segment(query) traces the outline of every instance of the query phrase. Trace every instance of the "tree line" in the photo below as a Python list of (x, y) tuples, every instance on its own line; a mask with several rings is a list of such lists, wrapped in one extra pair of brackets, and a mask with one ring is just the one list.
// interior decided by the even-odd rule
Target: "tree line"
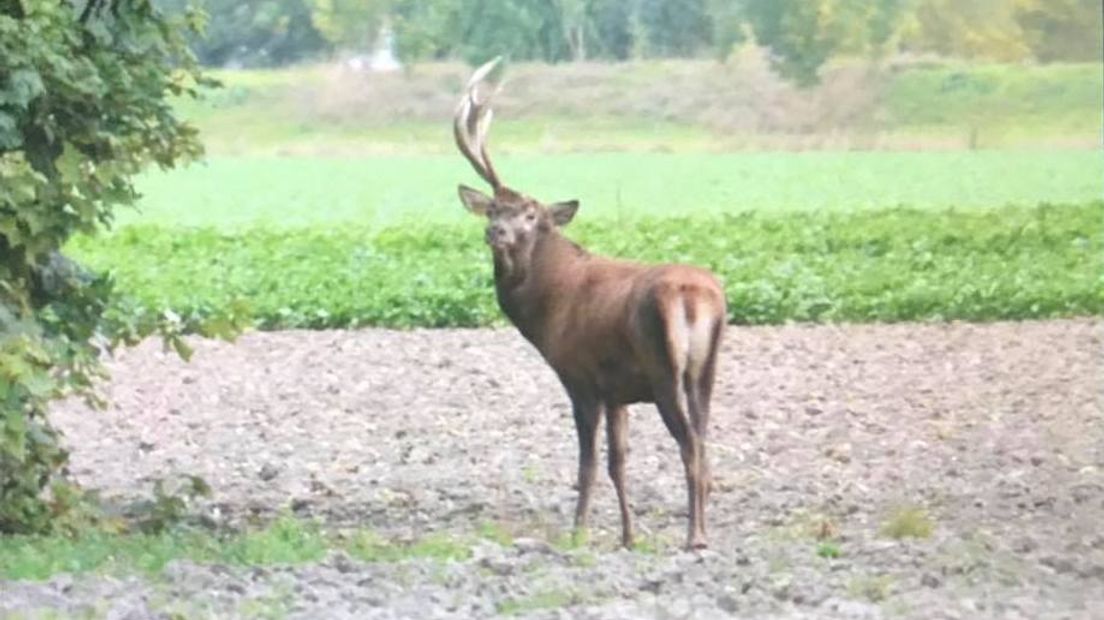
[[(824, 62), (836, 56), (873, 57), (899, 52), (933, 53), (947, 56), (998, 61), (1100, 61), (1102, 53), (1101, 6), (1099, 0), (256, 0), (197, 0), (209, 16), (205, 36), (193, 38), (192, 45), (201, 61), (209, 65), (271, 66), (373, 48), (384, 25), (392, 31), (398, 57), (405, 62), (457, 59), (475, 63), (501, 53), (512, 59), (551, 62), (711, 56), (723, 60), (744, 42), (753, 41), (768, 48), (777, 70), (797, 82), (811, 82)], [(168, 12), (183, 12), (194, 0), (157, 0)]]

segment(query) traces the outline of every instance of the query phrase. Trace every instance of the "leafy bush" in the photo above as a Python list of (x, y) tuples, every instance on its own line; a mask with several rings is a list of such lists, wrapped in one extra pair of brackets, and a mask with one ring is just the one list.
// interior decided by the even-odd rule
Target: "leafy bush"
[(47, 530), (63, 520), (76, 495), (55, 477), (67, 460), (46, 414), (49, 400), (75, 394), (95, 401), (92, 383), (103, 374), (97, 357), (101, 349), (159, 331), (173, 344), (189, 326), (174, 315), (120, 304), (109, 307), (111, 281), (88, 274), (56, 251), (75, 232), (89, 233), (111, 220), (113, 206), (134, 202), (133, 175), (153, 163), (167, 168), (200, 152), (194, 129), (175, 120), (168, 96), (191, 94), (202, 79), (179, 33), (186, 24), (173, 24), (160, 17), (146, 0), (92, 0), (82, 3), (0, 0), (0, 533)]
[[(574, 223), (567, 233), (595, 252), (655, 262), (689, 262), (713, 269), (725, 280), (731, 321), (742, 324), (767, 324), (797, 321), (1001, 320), (1097, 314), (1104, 312), (1104, 263), (1100, 223), (1104, 215), (1104, 202), (1085, 204), (939, 212), (896, 209), (860, 214), (745, 215), (644, 220), (622, 225), (599, 221)], [(464, 225), (410, 225), (377, 232), (351, 227), (322, 230), (252, 229), (242, 232), (131, 226), (106, 239), (77, 239), (70, 247), (77, 256), (100, 269), (110, 269), (133, 304), (146, 311), (166, 307), (194, 322), (231, 307), (237, 315), (251, 313), (260, 329), (325, 328), (363, 325), (398, 327), (483, 326), (502, 322), (494, 299), (490, 261), (477, 221)]]

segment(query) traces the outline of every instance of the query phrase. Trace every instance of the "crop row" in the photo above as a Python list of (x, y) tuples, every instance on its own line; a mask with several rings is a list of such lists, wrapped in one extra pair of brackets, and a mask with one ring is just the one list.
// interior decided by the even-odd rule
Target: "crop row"
[[(620, 224), (607, 220), (574, 223), (566, 233), (595, 252), (652, 262), (689, 262), (713, 269), (725, 281), (732, 323), (771, 324), (794, 321), (1002, 320), (1104, 314), (1104, 201), (1084, 204), (940, 211), (896, 209), (859, 213), (748, 214), (687, 218), (649, 219)], [(347, 327), (367, 325), (394, 327), (475, 327), (502, 322), (494, 300), (489, 256), (477, 220), (469, 224), (397, 226), (380, 231), (352, 227), (290, 230), (258, 228), (236, 232), (162, 227), (126, 227), (111, 235), (73, 240), (68, 251), (88, 266), (113, 273), (119, 290), (145, 311), (167, 310), (196, 318), (230, 308), (244, 309), (260, 329)]]

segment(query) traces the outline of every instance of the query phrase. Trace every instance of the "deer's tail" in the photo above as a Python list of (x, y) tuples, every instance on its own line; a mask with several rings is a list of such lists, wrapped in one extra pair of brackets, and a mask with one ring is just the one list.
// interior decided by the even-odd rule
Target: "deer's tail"
[(715, 370), (718, 350), (726, 319), (726, 310), (723, 296), (717, 289), (686, 286), (678, 296), (670, 301), (666, 313), (667, 353), (674, 370), (688, 387), (707, 382), (711, 387)]

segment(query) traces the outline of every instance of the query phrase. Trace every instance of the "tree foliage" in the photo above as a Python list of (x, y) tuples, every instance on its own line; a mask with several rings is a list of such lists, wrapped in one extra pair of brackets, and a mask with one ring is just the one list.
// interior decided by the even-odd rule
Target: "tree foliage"
[(666, 57), (673, 56), (693, 56), (712, 45), (712, 23), (705, 0), (636, 0), (636, 9), (643, 36), (647, 38), (647, 47), (650, 55)]
[[(841, 56), (875, 58), (894, 50), (934, 53), (950, 57), (1003, 61), (1017, 61), (1033, 58), (1043, 61), (1068, 60), (1100, 60), (1104, 38), (1101, 23), (1101, 5), (1094, 0), (743, 0), (737, 3), (716, 3), (711, 10), (716, 25), (741, 20), (751, 28), (758, 42), (771, 50), (772, 61), (779, 73), (801, 84), (815, 83), (819, 69), (830, 58)], [(737, 17), (721, 14), (721, 10), (743, 13)], [(719, 45), (730, 45), (721, 37)]]
[(75, 394), (98, 403), (92, 386), (103, 374), (99, 359), (101, 351), (158, 331), (179, 353), (188, 354), (181, 335), (188, 330), (225, 332), (231, 325), (222, 318), (205, 325), (172, 314), (131, 309), (124, 303), (113, 303), (110, 279), (87, 273), (58, 252), (74, 233), (91, 233), (111, 222), (113, 208), (136, 200), (132, 176), (150, 165), (169, 167), (197, 156), (201, 149), (194, 129), (175, 118), (169, 96), (194, 95), (204, 79), (182, 33), (202, 27), (202, 15), (192, 12), (167, 20), (146, 0), (90, 0), (85, 4), (0, 0), (0, 532), (45, 530), (54, 524), (71, 496), (57, 478), (67, 459), (47, 415), (50, 401)]
[(1031, 54), (1031, 50), (1016, 19), (1016, 2), (1005, 0), (922, 0), (917, 6), (905, 28), (904, 41), (906, 47), (924, 51), (931, 51), (943, 55), (970, 58), (986, 58), (1003, 61), (1016, 61), (1026, 58)]
[(1037, 59), (1044, 62), (1061, 61), (1099, 61), (1104, 59), (1104, 8), (1098, 0), (1018, 0), (1016, 8), (1016, 19), (1033, 54)]
[(332, 44), (340, 48), (351, 50), (362, 50), (370, 48), (374, 43), (382, 25), (393, 4), (388, 0), (312, 0), (313, 22), (318, 31)]
[(908, 5), (906, 0), (743, 0), (744, 16), (759, 42), (773, 51), (772, 62), (780, 74), (801, 84), (810, 84), (816, 82), (818, 69), (831, 57), (840, 55), (875, 56), (882, 54), (896, 32), (900, 21)]
[[(474, 63), (502, 53), (514, 60), (559, 62), (589, 59), (610, 60), (649, 57), (714, 57), (723, 60), (750, 36), (769, 51), (776, 70), (800, 84), (814, 83), (823, 64), (836, 56), (876, 58), (899, 50), (987, 60), (1094, 61), (1104, 54), (1100, 3), (1096, 0), (266, 0), (243, 3), (232, 0), (201, 0), (212, 15), (209, 38), (192, 42), (204, 63), (280, 64), (336, 49), (362, 51), (373, 47), (382, 25), (391, 25), (399, 58), (409, 62), (458, 58)], [(187, 0), (155, 0), (179, 12)]]
[(187, 38), (199, 61), (206, 65), (273, 66), (287, 64), (328, 52), (332, 46), (314, 24), (311, 0), (263, 0), (247, 2), (236, 0), (155, 0), (155, 6), (171, 14), (184, 14), (193, 2), (212, 17), (203, 33), (191, 33)]

